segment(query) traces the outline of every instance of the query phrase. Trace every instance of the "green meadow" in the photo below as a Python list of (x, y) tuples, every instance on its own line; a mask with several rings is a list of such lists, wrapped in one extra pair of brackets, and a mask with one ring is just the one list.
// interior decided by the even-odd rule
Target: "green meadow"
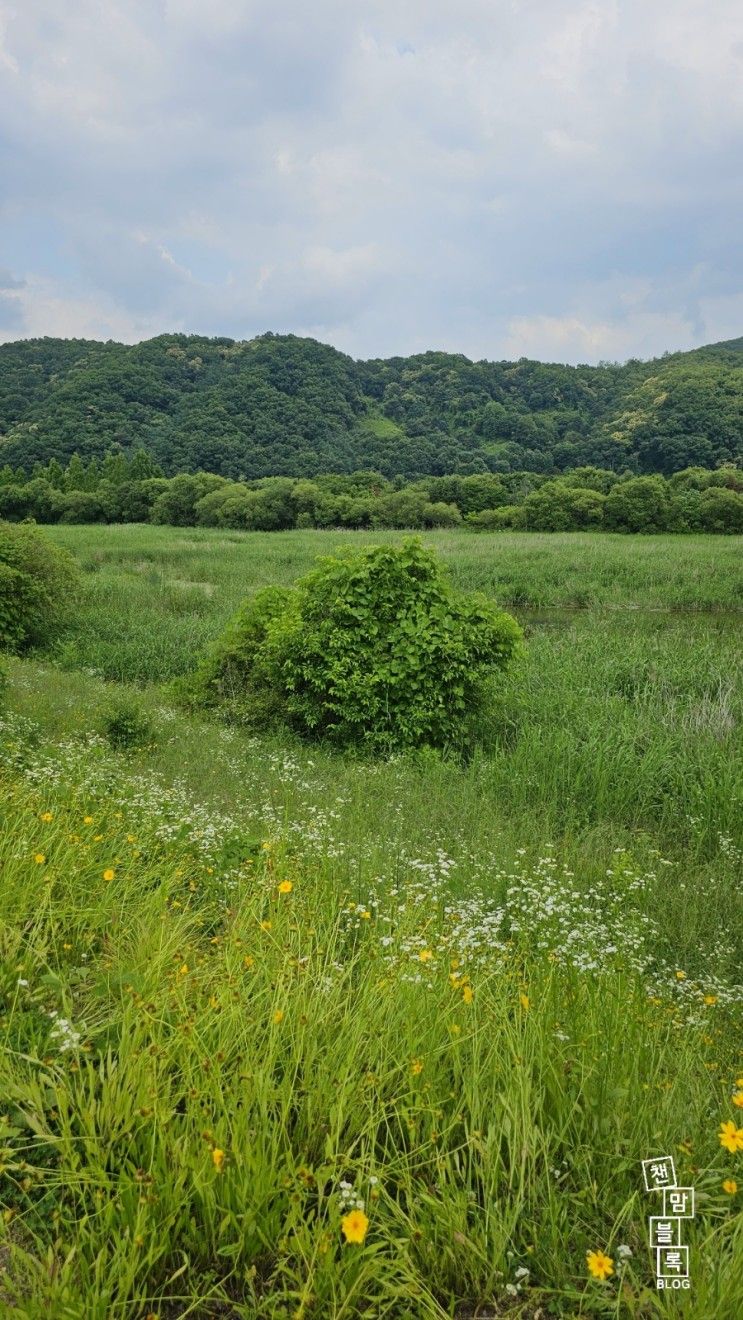
[[(55, 652), (11, 660), (0, 733), (0, 1313), (36, 1320), (167, 1320), (180, 1316), (317, 1320), (583, 1316), (736, 1318), (743, 1314), (743, 548), (740, 538), (439, 532), (427, 536), (461, 589), (485, 591), (523, 624), (524, 651), (500, 681), (485, 744), (465, 763), (422, 752), (374, 762), (182, 711), (168, 684), (191, 670), (246, 595), (268, 584), (290, 584), (339, 545), (399, 541), (401, 533), (244, 533), (131, 525), (45, 529), (79, 561), (83, 587)], [(647, 1216), (662, 1214), (661, 1194), (644, 1191), (641, 1160), (672, 1154), (680, 1184), (696, 1188), (696, 1216), (682, 1225), (690, 1256), (690, 1288), (657, 1289)], [(111, 743), (110, 712), (122, 699), (140, 712), (147, 737), (127, 749)]]

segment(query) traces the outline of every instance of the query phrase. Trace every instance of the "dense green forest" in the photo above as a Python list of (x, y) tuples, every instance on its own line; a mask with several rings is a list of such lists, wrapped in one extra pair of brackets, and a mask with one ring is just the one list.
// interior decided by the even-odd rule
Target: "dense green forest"
[(552, 476), (588, 465), (620, 473), (670, 475), (691, 467), (714, 468), (743, 461), (743, 338), (650, 361), (575, 367), (530, 361), (486, 362), (442, 352), (359, 362), (313, 339), (267, 334), (246, 342), (173, 334), (132, 345), (46, 338), (0, 345), (0, 464), (31, 472), (36, 464), (68, 463), (74, 454), (100, 462), (117, 446), (128, 454), (146, 448), (166, 476), (202, 470), (238, 481), (280, 476), (299, 478), (372, 469), (391, 480), (524, 472)]

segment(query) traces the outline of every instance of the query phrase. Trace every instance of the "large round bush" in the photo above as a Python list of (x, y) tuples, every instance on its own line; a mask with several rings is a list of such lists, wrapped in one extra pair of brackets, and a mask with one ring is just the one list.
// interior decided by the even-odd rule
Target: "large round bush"
[(46, 645), (55, 640), (74, 592), (77, 576), (74, 561), (67, 552), (55, 546), (32, 526), (0, 522), (0, 648), (15, 651)]
[(379, 750), (421, 746), (456, 746), (470, 740), (486, 702), (486, 679), (508, 663), (522, 635), (518, 623), (483, 596), (456, 593), (433, 555), (413, 538), (398, 546), (376, 546), (325, 559), (291, 591), (270, 589), (247, 601), (196, 680), (202, 696), (214, 701), (227, 701), (250, 716), (251, 710), (272, 711), (303, 735), (326, 739), (337, 744)]

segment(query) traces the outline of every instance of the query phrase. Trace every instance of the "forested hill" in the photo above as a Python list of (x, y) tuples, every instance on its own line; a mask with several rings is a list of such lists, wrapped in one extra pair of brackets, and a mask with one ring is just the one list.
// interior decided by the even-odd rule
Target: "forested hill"
[(65, 464), (73, 454), (101, 458), (114, 447), (148, 449), (168, 473), (200, 470), (246, 479), (275, 475), (305, 476), (369, 469), (407, 478), (453, 473), (528, 471), (554, 473), (582, 465), (667, 474), (689, 467), (743, 461), (743, 338), (646, 362), (571, 367), (530, 361), (475, 362), (443, 352), (360, 362), (312, 339), (267, 334), (249, 341), (167, 334), (136, 345), (44, 338), (0, 345), (0, 464), (28, 469), (54, 458)]

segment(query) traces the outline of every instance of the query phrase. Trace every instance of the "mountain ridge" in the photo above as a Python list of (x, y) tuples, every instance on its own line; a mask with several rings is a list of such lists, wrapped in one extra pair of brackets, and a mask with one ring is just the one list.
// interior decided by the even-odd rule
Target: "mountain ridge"
[(694, 465), (711, 467), (743, 461), (743, 337), (646, 360), (572, 366), (529, 359), (491, 361), (435, 350), (413, 355), (358, 360), (316, 339), (268, 332), (249, 340), (166, 333), (130, 346), (111, 341), (43, 337), (0, 344), (0, 465), (31, 467), (54, 458), (65, 464), (76, 451), (84, 458), (102, 457), (113, 448), (147, 448), (168, 473), (203, 469), (237, 479), (276, 475), (305, 476), (372, 468), (390, 477), (529, 470), (554, 473), (589, 464), (621, 470), (670, 473)]

